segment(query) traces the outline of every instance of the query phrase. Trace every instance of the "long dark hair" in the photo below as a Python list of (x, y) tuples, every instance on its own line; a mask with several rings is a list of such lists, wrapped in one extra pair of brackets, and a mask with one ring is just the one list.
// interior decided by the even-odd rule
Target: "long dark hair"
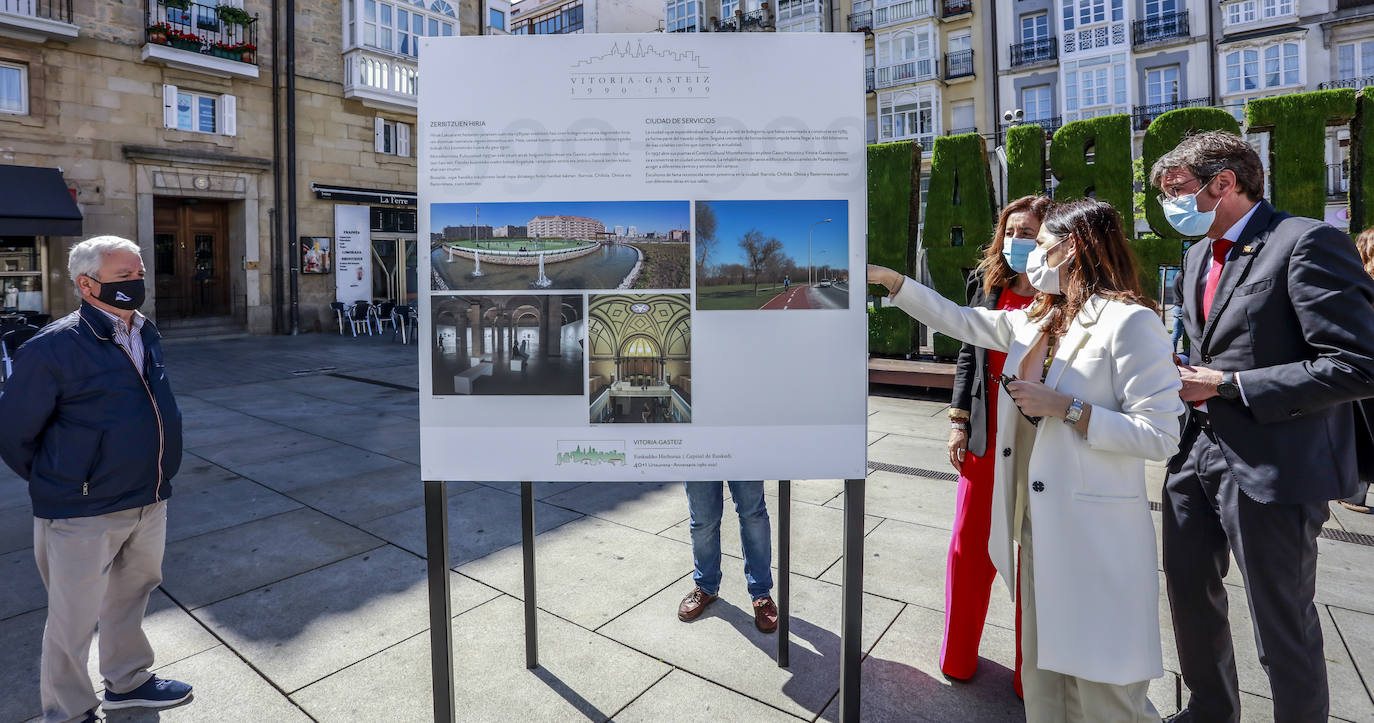
[(1005, 231), (1011, 215), (1024, 212), (1030, 213), (1042, 222), (1053, 201), (1043, 196), (1032, 195), (1019, 198), (1007, 204), (1000, 215), (994, 236), (984, 249), (983, 256), (974, 272), (982, 274), (984, 293), (990, 295), (994, 288), (1010, 288), (1015, 284), (1018, 274), (1009, 265), (1002, 253)]
[(1060, 241), (1074, 236), (1076, 249), (1073, 258), (1063, 264), (1060, 274), (1060, 295), (1040, 294), (1030, 310), (1029, 319), (1045, 321), (1042, 328), (1054, 335), (1062, 335), (1090, 298), (1094, 295), (1156, 309), (1155, 302), (1143, 292), (1137, 273), (1137, 262), (1123, 232), (1119, 214), (1110, 204), (1094, 200), (1082, 200), (1051, 206), (1042, 223), (1042, 233), (1047, 232)]

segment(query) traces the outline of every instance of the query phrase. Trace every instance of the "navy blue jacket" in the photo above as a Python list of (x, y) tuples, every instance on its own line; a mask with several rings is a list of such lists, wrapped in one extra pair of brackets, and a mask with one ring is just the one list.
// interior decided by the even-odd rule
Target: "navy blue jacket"
[(113, 323), (100, 311), (84, 302), (79, 310), (46, 326), (20, 349), (0, 397), (0, 456), (22, 478), (28, 480), (34, 516), (49, 519), (95, 516), (148, 505), (171, 496), (170, 481), (179, 468), (182, 454), (181, 418), (165, 370), (158, 333), (151, 321), (144, 322), (141, 333), (145, 354), (142, 378), (128, 355), (113, 339)]

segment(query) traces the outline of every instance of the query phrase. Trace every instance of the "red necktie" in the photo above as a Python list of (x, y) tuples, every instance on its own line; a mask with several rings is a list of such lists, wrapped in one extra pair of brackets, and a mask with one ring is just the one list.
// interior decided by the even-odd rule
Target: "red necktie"
[(1224, 238), (1212, 241), (1212, 258), (1205, 284), (1202, 303), (1203, 316), (1204, 320), (1209, 317), (1215, 294), (1226, 259), (1235, 242)]

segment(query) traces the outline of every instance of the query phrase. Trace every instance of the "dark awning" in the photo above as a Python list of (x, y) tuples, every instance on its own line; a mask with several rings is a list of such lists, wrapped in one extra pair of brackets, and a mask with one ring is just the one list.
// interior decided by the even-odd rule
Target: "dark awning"
[(329, 185), (317, 183), (312, 183), (311, 188), (315, 193), (317, 198), (323, 200), (345, 201), (413, 207), (418, 205), (417, 193), (413, 191), (400, 191)]
[(82, 216), (59, 170), (54, 168), (0, 165), (0, 235), (21, 236), (82, 236)]

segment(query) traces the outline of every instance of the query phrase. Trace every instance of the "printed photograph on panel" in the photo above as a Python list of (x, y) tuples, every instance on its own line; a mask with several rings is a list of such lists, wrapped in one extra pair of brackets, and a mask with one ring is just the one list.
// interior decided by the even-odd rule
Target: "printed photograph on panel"
[(769, 201), (697, 201), (695, 227), (697, 310), (753, 310), (848, 309), (849, 290), (847, 202), (842, 200), (777, 200)]
[(518, 291), (552, 289), (583, 290), (685, 290), (690, 288), (690, 204), (685, 201), (639, 201), (631, 202), (541, 202), (432, 204), (431, 209), (431, 247), (432, 288), (437, 291)]
[(691, 421), (691, 312), (689, 294), (606, 294), (590, 296), (587, 316), (590, 421), (595, 424), (627, 423), (634, 424), (663, 423), (686, 423)]
[(434, 395), (583, 395), (583, 357), (586, 317), (582, 295), (549, 295), (471, 296), (432, 296), (430, 319), (433, 343), (432, 384)]

